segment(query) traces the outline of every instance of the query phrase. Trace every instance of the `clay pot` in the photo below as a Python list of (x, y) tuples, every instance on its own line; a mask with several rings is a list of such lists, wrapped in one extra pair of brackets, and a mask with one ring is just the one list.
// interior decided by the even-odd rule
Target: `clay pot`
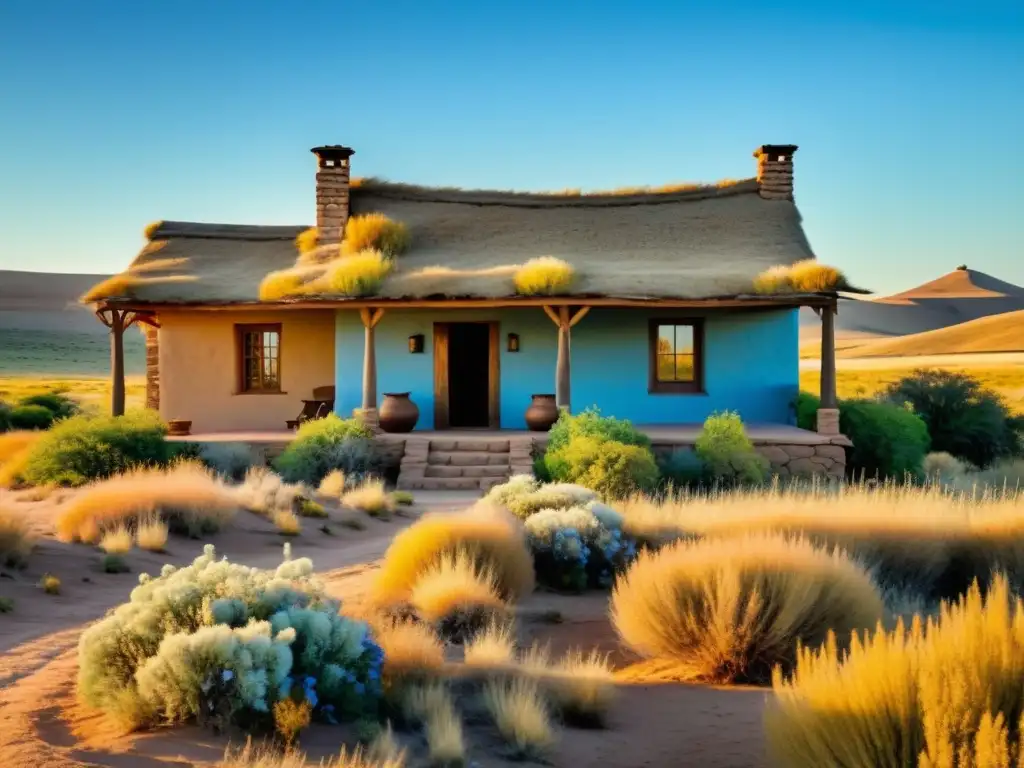
[(555, 394), (533, 394), (531, 405), (526, 409), (525, 418), (528, 429), (532, 431), (548, 431), (557, 420), (559, 416)]
[(412, 431), (419, 419), (419, 410), (415, 403), (409, 399), (409, 392), (403, 393), (384, 393), (383, 400), (378, 413), (379, 425), (382, 430), (389, 433), (406, 433)]
[(173, 436), (186, 436), (190, 434), (192, 420), (187, 420), (173, 419), (168, 421), (168, 435)]

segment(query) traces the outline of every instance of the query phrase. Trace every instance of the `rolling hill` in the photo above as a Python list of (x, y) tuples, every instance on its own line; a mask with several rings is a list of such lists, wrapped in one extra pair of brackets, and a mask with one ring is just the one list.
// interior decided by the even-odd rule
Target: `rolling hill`
[(933, 331), (899, 337), (879, 339), (852, 343), (842, 349), (837, 349), (837, 356), (846, 358), (904, 356), (1011, 352), (1024, 352), (1024, 310), (1011, 312), (980, 318)]

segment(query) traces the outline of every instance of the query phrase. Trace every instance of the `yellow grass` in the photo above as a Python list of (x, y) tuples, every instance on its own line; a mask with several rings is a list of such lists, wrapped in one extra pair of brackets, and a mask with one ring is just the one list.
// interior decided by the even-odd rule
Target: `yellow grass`
[(520, 525), (510, 516), (494, 511), (478, 509), (471, 514), (428, 514), (397, 535), (388, 549), (373, 586), (374, 599), (381, 604), (393, 604), (407, 599), (421, 574), (445, 555), (461, 549), (471, 554), (479, 567), (492, 569), (500, 596), (514, 600), (532, 591), (534, 583), (533, 561)]
[(430, 622), (439, 622), (461, 612), (480, 611), (496, 614), (504, 613), (507, 606), (498, 594), (496, 581), (492, 570), (477, 564), (472, 555), (463, 551), (447, 553), (421, 573), (413, 586), (410, 601), (420, 617)]
[(409, 676), (420, 677), (438, 674), (444, 663), (444, 650), (437, 635), (423, 624), (410, 622), (393, 622), (381, 617), (370, 617), (375, 639), (385, 653), (383, 672), (385, 677), (394, 680)]
[(616, 690), (612, 672), (607, 656), (594, 651), (587, 654), (575, 649), (537, 677), (538, 682), (553, 705), (567, 722), (594, 724), (603, 722), (614, 700)]
[(164, 222), (161, 219), (150, 223), (145, 226), (143, 233), (146, 240), (152, 240), (157, 230), (161, 227)]
[(767, 680), (774, 664), (792, 665), (797, 642), (814, 646), (824, 641), (830, 629), (845, 637), (851, 630), (871, 627), (883, 617), (884, 609), (880, 596), (865, 569), (840, 552), (830, 553), (803, 539), (749, 533), (733, 538), (717, 538), (691, 542), (681, 541), (657, 551), (646, 550), (614, 584), (610, 613), (617, 633), (630, 648), (642, 656), (664, 663), (683, 679), (760, 682)]
[(171, 527), (194, 535), (219, 529), (231, 519), (238, 506), (234, 492), (200, 465), (186, 462), (165, 470), (155, 469), (137, 470), (93, 484), (74, 496), (56, 520), (57, 535), (64, 540), (95, 543), (106, 530), (124, 526), (134, 529), (140, 521), (158, 517), (166, 521)]
[(342, 242), (342, 256), (353, 256), (368, 250), (375, 251), (390, 259), (399, 256), (407, 250), (411, 240), (408, 228), (403, 223), (394, 221), (379, 212), (352, 216), (347, 221)]
[(284, 270), (271, 272), (262, 279), (259, 286), (259, 300), (264, 301), (274, 301), (302, 294), (304, 286), (312, 278), (307, 272), (289, 268)]
[[(100, 408), (108, 411), (110, 405), (111, 383), (109, 377), (15, 376), (0, 376), (0, 399), (12, 402), (20, 400), (28, 396), (50, 392), (64, 392), (86, 408)], [(145, 391), (145, 376), (126, 376), (126, 410), (135, 410), (144, 407)]]
[(997, 768), (1020, 764), (1020, 719), (1024, 699), (1024, 606), (1012, 597), (1006, 579), (997, 578), (985, 599), (975, 587), (959, 603), (945, 606), (939, 618), (922, 627), (918, 618), (907, 632), (902, 624), (889, 634), (879, 630), (854, 644), (845, 658), (832, 640), (823, 647), (802, 649), (793, 677), (773, 674), (775, 697), (771, 699), (764, 719), (770, 751), (778, 764), (803, 768), (840, 764), (854, 768), (915, 765), (927, 768), (956, 765), (965, 768)]
[(336, 469), (327, 474), (320, 483), (318, 487), (318, 493), (326, 497), (333, 498), (340, 498), (346, 487), (346, 478), (344, 473), (340, 470)]
[[(282, 751), (271, 745), (257, 746), (250, 739), (242, 749), (236, 750), (229, 749), (222, 760), (217, 764), (217, 768), (308, 768), (312, 764), (307, 761), (305, 755), (295, 750)], [(360, 747), (351, 752), (344, 747), (338, 756), (318, 763), (316, 768), (405, 768), (405, 754), (392, 745), (383, 746), (376, 741), (367, 751)]]
[(9, 567), (18, 567), (25, 563), (33, 547), (34, 539), (24, 518), (24, 513), (0, 505), (0, 566)]
[(531, 259), (516, 270), (514, 277), (514, 282), (517, 293), (524, 295), (554, 295), (565, 294), (570, 290), (575, 278), (575, 271), (572, 265), (563, 260), (548, 256)]
[(450, 693), (445, 685), (438, 681), (411, 687), (404, 695), (403, 706), (407, 717), (424, 724), (431, 764), (436, 765), (461, 765), (465, 756), (465, 744), (461, 722)]
[(139, 521), (136, 533), (136, 542), (141, 549), (154, 552), (161, 552), (165, 550), (169, 534), (169, 529), (167, 524), (158, 518), (151, 518)]
[(839, 289), (845, 284), (845, 277), (839, 269), (821, 263), (814, 259), (805, 259), (790, 265), (778, 265), (762, 272), (754, 281), (755, 292), (763, 294), (832, 292)]
[(413, 495), (411, 492), (404, 490), (396, 490), (391, 493), (391, 499), (395, 504), (403, 506), (408, 506), (413, 504), (415, 500)]
[(241, 507), (262, 516), (271, 517), (278, 510), (291, 511), (299, 498), (305, 494), (305, 488), (299, 484), (286, 483), (278, 474), (265, 467), (256, 466), (248, 469), (242, 483), (231, 490), (237, 504)]
[(513, 664), (515, 660), (515, 641), (512, 624), (499, 622), (494, 622), (465, 643), (464, 648), (464, 661), (467, 666), (482, 669), (500, 669), (505, 668)]
[(43, 433), (38, 431), (13, 431), (0, 434), (0, 488), (10, 487), (16, 482), (27, 459), (29, 450)]
[(298, 235), (295, 240), (295, 246), (301, 256), (317, 248), (318, 230), (314, 227), (305, 230)]
[(363, 511), (373, 517), (387, 517), (395, 510), (395, 504), (389, 493), (385, 490), (385, 486), (382, 480), (370, 478), (365, 480), (341, 496), (341, 503), (345, 506)]
[(117, 555), (122, 555), (127, 553), (131, 550), (133, 542), (133, 535), (126, 527), (122, 526), (105, 531), (101, 537), (99, 544), (100, 549), (108, 554)]
[(536, 682), (524, 676), (491, 680), (485, 685), (484, 700), (500, 734), (519, 756), (536, 758), (541, 756), (550, 749), (555, 741), (549, 713)]
[(281, 535), (292, 536), (298, 535), (301, 531), (301, 523), (299, 519), (291, 510), (279, 509), (273, 513), (272, 520)]
[(91, 303), (112, 297), (131, 296), (133, 289), (147, 285), (156, 284), (193, 282), (199, 279), (194, 275), (176, 275), (146, 276), (146, 269), (125, 272), (109, 277), (92, 287), (80, 298), (83, 303)]
[(305, 293), (335, 294), (353, 298), (369, 296), (379, 293), (381, 286), (393, 267), (393, 261), (378, 250), (364, 250), (346, 257), (334, 260), (327, 265), (325, 273), (306, 287)]
[(39, 583), (40, 588), (48, 595), (59, 595), (60, 593), (62, 584), (60, 578), (52, 574), (47, 573), (43, 575)]
[[(982, 385), (999, 393), (1016, 413), (1024, 416), (1024, 365), (976, 366), (965, 360), (963, 365), (943, 365), (941, 369), (966, 373), (980, 381)], [(889, 385), (911, 374), (916, 365), (912, 359), (907, 359), (908, 365), (900, 366), (894, 361), (893, 367), (864, 369), (843, 368), (840, 361), (837, 372), (837, 389), (839, 398), (872, 397), (883, 390)], [(816, 394), (820, 393), (820, 370), (801, 370), (800, 377), (801, 389)]]

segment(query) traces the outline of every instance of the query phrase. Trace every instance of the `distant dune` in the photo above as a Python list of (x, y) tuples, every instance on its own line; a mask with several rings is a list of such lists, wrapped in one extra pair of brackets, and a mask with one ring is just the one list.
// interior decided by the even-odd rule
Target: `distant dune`
[[(58, 375), (101, 376), (109, 374), (110, 349), (108, 331), (88, 309), (79, 304), (79, 297), (90, 287), (107, 276), (91, 274), (59, 274), (0, 270), (0, 375)], [(144, 371), (144, 341), (141, 333), (130, 332), (125, 335), (126, 372), (136, 374)]]
[(1024, 351), (1024, 309), (1012, 312), (981, 318), (934, 331), (892, 338), (855, 343), (836, 353), (841, 357), (848, 358), (1014, 352)]

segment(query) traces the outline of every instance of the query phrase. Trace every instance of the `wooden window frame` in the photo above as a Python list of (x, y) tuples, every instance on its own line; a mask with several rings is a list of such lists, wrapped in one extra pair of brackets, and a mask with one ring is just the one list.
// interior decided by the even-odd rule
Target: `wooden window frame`
[[(252, 324), (235, 324), (236, 354), (236, 394), (243, 395), (270, 395), (285, 394), (282, 388), (282, 367), (283, 334), (281, 323), (256, 323)], [(265, 333), (274, 332), (278, 334), (277, 387), (273, 388), (248, 388), (245, 373), (245, 336), (250, 333)]]
[[(705, 348), (704, 337), (704, 319), (697, 317), (668, 317), (649, 319), (649, 383), (648, 390), (649, 394), (704, 394), (704, 352)], [(658, 327), (666, 325), (687, 325), (693, 328), (694, 381), (689, 382), (667, 382), (658, 380)]]

